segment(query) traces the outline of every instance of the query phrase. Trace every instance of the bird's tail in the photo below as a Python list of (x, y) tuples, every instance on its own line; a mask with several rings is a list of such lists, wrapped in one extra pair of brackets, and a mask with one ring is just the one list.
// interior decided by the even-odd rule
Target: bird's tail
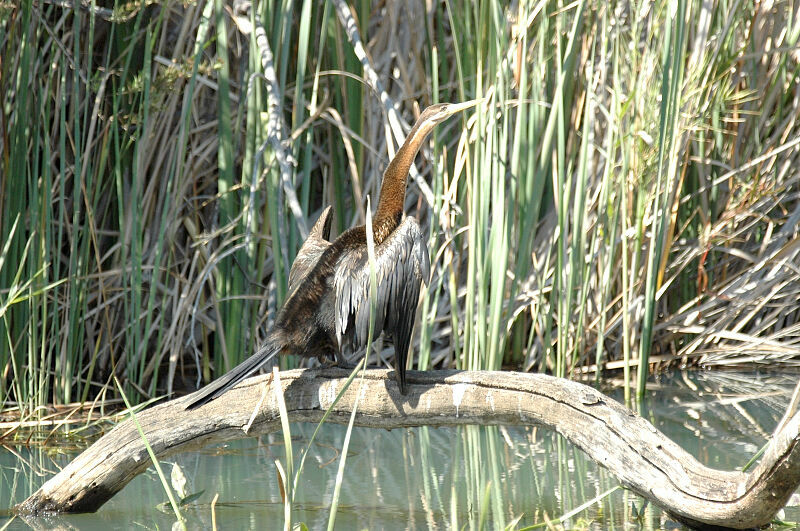
[(194, 409), (220, 396), (228, 390), (254, 373), (262, 367), (280, 352), (281, 348), (280, 342), (273, 340), (268, 340), (256, 353), (217, 379), (194, 393), (191, 397), (191, 401), (186, 405), (185, 409), (190, 410)]

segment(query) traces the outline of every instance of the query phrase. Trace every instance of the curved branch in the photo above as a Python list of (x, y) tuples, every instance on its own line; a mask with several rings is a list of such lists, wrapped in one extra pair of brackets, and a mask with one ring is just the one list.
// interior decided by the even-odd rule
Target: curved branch
[[(774, 436), (759, 465), (749, 473), (720, 471), (704, 466), (641, 417), (610, 398), (583, 384), (538, 374), (503, 372), (432, 371), (408, 373), (409, 395), (401, 396), (387, 370), (368, 370), (363, 381), (356, 380), (332, 410), (329, 421), (346, 424), (358, 395), (359, 399), (355, 425), (389, 429), (415, 426), (492, 425), (537, 425), (555, 430), (617, 476), (621, 484), (665, 509), (676, 518), (692, 526), (756, 527), (769, 523), (800, 483), (800, 413), (796, 413)], [(268, 393), (247, 434), (243, 431), (270, 381), (269, 375), (249, 379), (211, 403), (191, 412), (183, 410), (188, 397), (176, 399), (141, 412), (137, 417), (154, 451), (160, 458), (217, 442), (280, 430), (278, 406), (273, 392)], [(135, 425), (130, 421), (117, 425), (15, 509), (22, 514), (94, 511), (151, 464)], [(290, 420), (318, 422), (345, 382), (348, 371), (329, 369), (283, 371), (280, 377)]]

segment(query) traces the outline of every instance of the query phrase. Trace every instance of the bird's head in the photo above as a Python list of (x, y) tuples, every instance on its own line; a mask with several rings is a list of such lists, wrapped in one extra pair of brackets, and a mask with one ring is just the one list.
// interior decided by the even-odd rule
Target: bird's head
[(439, 124), (454, 114), (482, 103), (485, 99), (477, 99), (461, 103), (443, 103), (431, 105), (424, 110), (420, 116), (418, 122), (423, 123), (430, 123), (433, 125)]

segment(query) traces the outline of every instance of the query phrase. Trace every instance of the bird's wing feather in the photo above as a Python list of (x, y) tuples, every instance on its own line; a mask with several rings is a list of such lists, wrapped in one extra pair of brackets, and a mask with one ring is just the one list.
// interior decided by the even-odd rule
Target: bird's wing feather
[(291, 267), (288, 281), (290, 294), (295, 289), (315, 266), (325, 249), (331, 245), (329, 239), (332, 217), (332, 207), (328, 206), (323, 211), (310, 231), (309, 235), (299, 250)]
[[(385, 331), (393, 337), (396, 351), (399, 378), (404, 379), (405, 363), (422, 281), (428, 282), (430, 274), (430, 262), (427, 248), (419, 225), (414, 218), (406, 217), (401, 223), (375, 250), (376, 260), (377, 300), (373, 338)], [(369, 265), (366, 247), (358, 250), (344, 254), (337, 265), (334, 279), (336, 296), (335, 315), (336, 334), (340, 346), (356, 349), (366, 345), (369, 330), (370, 310), (369, 296), (370, 292)]]
[(271, 337), (270, 336), (257, 352), (223, 375), (191, 395), (185, 409), (189, 410), (194, 409), (218, 397), (257, 371), (280, 352), (282, 342)]

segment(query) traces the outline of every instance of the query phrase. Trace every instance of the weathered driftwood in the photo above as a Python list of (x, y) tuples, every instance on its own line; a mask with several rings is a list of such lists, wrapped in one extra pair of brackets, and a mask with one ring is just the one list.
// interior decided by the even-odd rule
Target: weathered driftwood
[[(800, 482), (799, 413), (795, 414), (776, 434), (758, 465), (748, 473), (715, 470), (705, 467), (640, 416), (586, 385), (542, 375), (505, 372), (411, 372), (409, 395), (402, 397), (387, 370), (368, 370), (363, 383), (356, 379), (328, 418), (333, 422), (346, 423), (359, 396), (355, 425), (382, 428), (473, 424), (536, 425), (554, 429), (615, 475), (623, 485), (654, 502), (688, 525), (745, 528), (765, 525), (781, 509)], [(276, 393), (269, 389), (247, 435), (244, 431), (271, 375), (249, 379), (220, 398), (192, 412), (184, 411), (186, 396), (141, 412), (137, 417), (156, 455), (163, 457), (217, 442), (280, 430), (280, 423)], [(22, 514), (95, 511), (151, 463), (136, 426), (128, 420), (110, 431), (15, 509)], [(285, 371), (279, 375), (289, 416), (292, 421), (319, 421), (345, 382), (347, 372), (337, 369)]]

